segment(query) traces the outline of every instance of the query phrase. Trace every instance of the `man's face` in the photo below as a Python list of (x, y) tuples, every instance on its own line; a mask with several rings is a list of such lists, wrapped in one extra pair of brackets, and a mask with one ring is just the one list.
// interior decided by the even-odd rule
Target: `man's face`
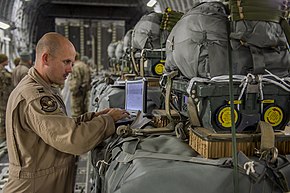
[(60, 85), (63, 85), (69, 74), (70, 73), (72, 72), (72, 67), (75, 60), (74, 59), (76, 54), (75, 50), (73, 46), (64, 46), (63, 49), (60, 50), (60, 52), (56, 52), (53, 54), (49, 54), (50, 59), (50, 63), (49, 68), (47, 74), (50, 81), (52, 83)]

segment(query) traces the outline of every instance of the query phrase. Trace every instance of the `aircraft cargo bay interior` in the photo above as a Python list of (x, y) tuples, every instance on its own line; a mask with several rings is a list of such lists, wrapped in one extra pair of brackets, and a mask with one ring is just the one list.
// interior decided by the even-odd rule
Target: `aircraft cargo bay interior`
[(289, 0), (71, 0), (0, 0), (0, 193), (197, 193), (281, 193), (290, 192), (290, 49)]

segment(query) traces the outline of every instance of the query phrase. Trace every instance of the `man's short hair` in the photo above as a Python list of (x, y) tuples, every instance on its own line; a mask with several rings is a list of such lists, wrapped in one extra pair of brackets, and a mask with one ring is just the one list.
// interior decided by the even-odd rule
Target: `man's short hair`
[(14, 59), (13, 62), (16, 67), (20, 62), (20, 58), (18, 57)]
[(7, 55), (3, 54), (0, 54), (0, 64), (8, 60), (8, 59)]

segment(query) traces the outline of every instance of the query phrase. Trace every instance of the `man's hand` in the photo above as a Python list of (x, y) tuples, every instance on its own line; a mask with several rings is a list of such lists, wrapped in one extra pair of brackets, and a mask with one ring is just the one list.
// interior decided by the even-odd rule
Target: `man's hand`
[(110, 115), (114, 120), (115, 122), (126, 117), (129, 117), (129, 114), (126, 110), (117, 108), (111, 108), (113, 109), (109, 109), (109, 110), (106, 114)]
[(95, 112), (95, 115), (96, 117), (103, 114), (107, 114), (111, 109), (109, 108), (107, 108), (103, 110), (98, 112)]

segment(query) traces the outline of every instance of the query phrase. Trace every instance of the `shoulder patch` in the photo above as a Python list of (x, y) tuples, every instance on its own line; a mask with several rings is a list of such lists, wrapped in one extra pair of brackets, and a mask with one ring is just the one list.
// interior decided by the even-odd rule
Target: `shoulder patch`
[(40, 104), (42, 108), (43, 111), (48, 112), (53, 112), (58, 108), (58, 104), (57, 103), (53, 98), (48, 96), (45, 96), (40, 99)]

